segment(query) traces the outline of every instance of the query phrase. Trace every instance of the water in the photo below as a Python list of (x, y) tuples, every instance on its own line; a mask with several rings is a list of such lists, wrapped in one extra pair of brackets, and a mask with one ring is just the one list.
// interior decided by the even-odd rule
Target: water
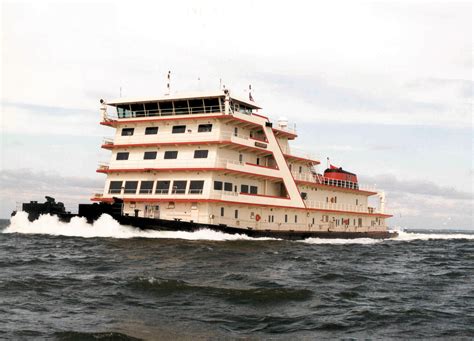
[(9, 227), (9, 221), (0, 222), (0, 333), (0, 339), (58, 339), (62, 340), (205, 339), (287, 339), (380, 338), (386, 339), (437, 338), (474, 338), (474, 235), (466, 233), (403, 233), (395, 240), (379, 241), (367, 239), (347, 240), (329, 240), (311, 239), (304, 241), (259, 240), (205, 230), (194, 233), (174, 232), (145, 232), (122, 226), (105, 215), (92, 227), (79, 218), (66, 225), (47, 215), (34, 223), (28, 223), (24, 214), (19, 214)]

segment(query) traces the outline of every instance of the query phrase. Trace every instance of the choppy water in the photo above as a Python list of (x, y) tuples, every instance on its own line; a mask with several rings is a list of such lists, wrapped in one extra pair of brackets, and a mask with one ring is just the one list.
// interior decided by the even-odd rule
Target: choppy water
[(60, 339), (64, 340), (111, 339), (286, 339), (380, 338), (387, 339), (412, 338), (467, 339), (474, 338), (474, 235), (466, 233), (402, 233), (396, 240), (378, 241), (363, 239), (349, 241), (312, 239), (301, 242), (273, 240), (260, 240), (208, 231), (192, 233), (176, 232), (142, 232), (119, 225), (106, 215), (92, 227), (78, 218), (68, 224), (59, 223), (54, 217), (43, 217), (39, 222), (29, 223), (21, 213), (11, 223), (4, 221), (0, 232), (0, 339)]

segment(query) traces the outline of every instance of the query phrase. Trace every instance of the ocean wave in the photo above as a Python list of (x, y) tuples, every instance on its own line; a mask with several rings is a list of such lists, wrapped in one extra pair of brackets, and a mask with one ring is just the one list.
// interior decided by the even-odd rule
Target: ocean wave
[(134, 289), (158, 295), (169, 295), (175, 293), (182, 293), (191, 292), (194, 294), (208, 296), (225, 299), (234, 303), (262, 303), (275, 304), (287, 301), (295, 301), (308, 299), (314, 294), (311, 290), (299, 288), (277, 287), (258, 287), (244, 288), (220, 287), (205, 285), (196, 285), (181, 280), (173, 279), (165, 279), (153, 277), (139, 277), (129, 281), (128, 286)]

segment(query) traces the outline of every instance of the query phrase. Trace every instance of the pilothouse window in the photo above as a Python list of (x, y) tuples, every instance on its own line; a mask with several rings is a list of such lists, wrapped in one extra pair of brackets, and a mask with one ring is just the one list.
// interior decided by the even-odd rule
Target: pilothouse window
[(211, 132), (212, 130), (212, 124), (200, 124), (198, 127), (198, 132)]
[(122, 136), (132, 136), (134, 133), (134, 128), (122, 128), (121, 135)]
[(125, 184), (124, 194), (136, 194), (137, 189), (138, 185), (138, 181), (126, 181)]
[(155, 189), (155, 194), (168, 194), (169, 192), (170, 185), (170, 181), (157, 181), (156, 190)]

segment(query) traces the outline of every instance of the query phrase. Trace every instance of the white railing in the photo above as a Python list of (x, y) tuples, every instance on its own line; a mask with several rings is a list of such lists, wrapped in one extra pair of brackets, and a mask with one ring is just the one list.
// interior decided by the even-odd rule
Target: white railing
[(311, 200), (303, 200), (308, 208), (322, 209), (326, 210), (349, 211), (353, 212), (370, 213), (379, 213), (374, 207), (370, 207), (363, 205), (354, 205), (346, 204), (330, 203)]
[(143, 133), (138, 133), (131, 136), (123, 136), (119, 135), (114, 138), (112, 137), (104, 137), (103, 142), (104, 145), (125, 144), (131, 144), (135, 143), (138, 144), (158, 142), (197, 142), (206, 140), (213, 141), (231, 141), (249, 145), (249, 135), (236, 134), (227, 131), (225, 132), (218, 131), (210, 132), (198, 132), (188, 131), (184, 133), (158, 132), (158, 134), (153, 134), (147, 135)]
[(358, 183), (342, 180), (338, 180), (325, 177), (319, 174), (305, 173), (299, 173), (295, 171), (292, 171), (292, 174), (295, 180), (310, 182), (325, 185), (343, 188), (361, 190), (372, 191), (376, 192), (375, 186), (361, 185)]
[(224, 113), (224, 107), (217, 105), (215, 106), (199, 106), (195, 107), (173, 108), (163, 108), (148, 110), (134, 110), (124, 109), (124, 111), (120, 111), (120, 108), (117, 108), (117, 116), (119, 119), (124, 118), (135, 118), (146, 117), (159, 116), (182, 115), (199, 114), (220, 113)]

